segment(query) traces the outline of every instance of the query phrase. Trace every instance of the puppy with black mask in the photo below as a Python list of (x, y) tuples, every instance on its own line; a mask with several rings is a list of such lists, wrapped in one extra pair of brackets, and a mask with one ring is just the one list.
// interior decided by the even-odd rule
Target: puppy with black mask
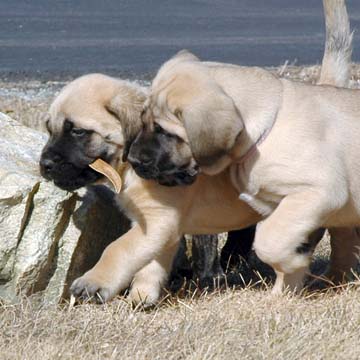
[[(142, 118), (143, 126), (140, 132), (128, 135), (132, 142), (128, 158), (138, 175), (148, 179), (153, 179), (164, 185), (187, 185), (193, 183), (199, 173), (199, 165), (208, 176), (218, 173), (234, 161), (240, 161), (244, 154), (230, 153), (241, 136), (244, 146), (250, 148), (252, 154), (256, 153), (256, 143), (253, 147), (243, 123), (240, 111), (229, 94), (224, 91), (224, 84), (233, 81), (238, 72), (244, 71), (243, 79), (228, 86), (235, 95), (240, 94), (244, 99), (239, 103), (255, 102), (254, 108), (265, 108), (253, 117), (257, 118), (266, 117), (272, 110), (273, 103), (277, 101), (276, 94), (268, 101), (260, 89), (269, 88), (270, 95), (279, 93), (278, 79), (265, 70), (222, 63), (204, 62), (191, 53), (183, 50), (162, 65), (153, 81), (150, 93), (145, 103)], [(323, 0), (326, 26), (326, 37), (325, 50), (318, 84), (346, 87), (349, 81), (352, 44), (352, 37), (346, 7), (344, 0)], [(251, 81), (252, 91), (248, 93), (249, 87)], [(258, 135), (259, 140), (267, 133)], [(253, 110), (245, 109), (246, 114)], [(221, 70), (227, 74), (221, 76)], [(260, 103), (257, 98), (263, 99)]]
[[(186, 185), (193, 183), (198, 174), (199, 165), (204, 174), (214, 176), (228, 172), (241, 200), (246, 201), (253, 209), (266, 218), (256, 236), (255, 248), (259, 256), (276, 270), (278, 276), (274, 289), (278, 293), (286, 288), (299, 291), (302, 287), (304, 275), (309, 264), (313, 248), (310, 234), (320, 226), (339, 227), (350, 227), (359, 222), (353, 215), (358, 213), (357, 202), (357, 168), (353, 165), (356, 158), (353, 140), (348, 147), (343, 141), (357, 133), (358, 92), (332, 87), (307, 85), (280, 79), (264, 69), (245, 67), (222, 63), (204, 62), (187, 51), (181, 51), (161, 67), (153, 81), (150, 93), (146, 102), (142, 118), (144, 126), (130, 148), (128, 159), (134, 165), (138, 175), (147, 174), (147, 179), (151, 178), (147, 168), (154, 168), (152, 179), (160, 182), (163, 174), (160, 170), (164, 165), (158, 159), (167, 159), (165, 175), (168, 183)], [(351, 34), (344, 0), (324, 0), (327, 36), (324, 59), (319, 84), (342, 87), (348, 85), (351, 53)], [(309, 151), (298, 157), (296, 150), (303, 139), (307, 139)], [(341, 189), (332, 201), (332, 188)], [(354, 264), (354, 257), (348, 252), (348, 260)], [(339, 134), (335, 140), (329, 134)], [(140, 161), (146, 153), (146, 162)], [(316, 159), (319, 163), (311, 168)], [(322, 170), (317, 174), (315, 167)], [(177, 140), (170, 141), (171, 136)]]

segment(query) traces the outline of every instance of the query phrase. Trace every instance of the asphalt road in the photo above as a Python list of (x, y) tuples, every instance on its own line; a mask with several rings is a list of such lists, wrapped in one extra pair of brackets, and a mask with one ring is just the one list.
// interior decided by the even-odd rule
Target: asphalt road
[[(0, 78), (26, 77), (42, 79), (73, 76), (92, 71), (97, 71), (132, 78), (146, 78), (152, 75), (163, 61), (182, 48), (190, 49), (203, 59), (229, 62), (247, 65), (276, 66), (288, 61), (299, 65), (320, 63), (325, 35), (321, 0), (128, 0), (0, 0)], [(347, 0), (353, 28), (360, 29), (360, 0)], [(354, 61), (360, 61), (360, 34), (355, 33)]]

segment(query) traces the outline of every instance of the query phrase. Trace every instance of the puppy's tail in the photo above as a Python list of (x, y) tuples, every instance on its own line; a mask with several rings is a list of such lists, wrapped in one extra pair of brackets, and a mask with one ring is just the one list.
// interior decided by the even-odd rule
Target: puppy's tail
[(350, 30), (350, 25), (346, 7), (345, 0), (323, 0), (326, 30), (326, 37), (325, 48), (320, 77), (317, 84), (323, 84), (334, 85), (340, 87), (346, 87), (349, 85), (351, 64), (352, 44), (353, 34)]

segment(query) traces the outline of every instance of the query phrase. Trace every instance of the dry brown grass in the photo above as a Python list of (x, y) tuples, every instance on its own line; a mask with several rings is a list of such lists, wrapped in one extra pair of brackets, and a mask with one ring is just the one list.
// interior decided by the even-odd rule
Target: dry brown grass
[[(71, 308), (67, 305), (40, 305), (35, 298), (23, 298), (17, 305), (0, 304), (0, 359), (37, 359), (229, 359), (360, 359), (359, 337), (360, 319), (360, 287), (357, 281), (335, 291), (305, 293), (300, 296), (275, 297), (265, 290), (269, 283), (253, 284), (244, 288), (199, 295), (198, 289), (186, 294), (170, 295), (157, 307), (151, 311), (134, 310), (121, 297), (106, 305), (85, 304)], [(56, 82), (41, 83), (34, 81), (27, 83), (5, 83), (0, 81), (0, 109), (29, 126), (43, 128), (44, 115), (53, 97), (64, 84)], [(314, 81), (319, 70), (318, 66), (302, 68), (293, 67), (285, 65), (274, 70), (286, 77), (301, 81)], [(329, 255), (328, 241), (323, 241), (317, 252), (314, 270), (318, 274), (323, 270)], [(353, 87), (359, 87), (360, 67), (353, 65)], [(243, 272), (243, 279), (257, 279), (249, 268)], [(265, 269), (256, 268), (262, 275), (267, 273)]]
[[(324, 291), (305, 291), (300, 295), (273, 296), (269, 291), (271, 283), (260, 280), (242, 288), (219, 290), (209, 293), (201, 293), (198, 289), (167, 295), (157, 307), (151, 310), (134, 309), (121, 297), (105, 305), (86, 304), (70, 307), (68, 303), (60, 305), (40, 305), (36, 298), (24, 298), (16, 305), (0, 304), (0, 360), (15, 359), (24, 360), (71, 359), (259, 359), (360, 359), (359, 337), (360, 317), (360, 280), (356, 280), (341, 287)], [(315, 269), (318, 274), (323, 270), (329, 255), (328, 238), (325, 238), (317, 250), (315, 258)], [(243, 269), (244, 278), (257, 278), (251, 271), (265, 275), (266, 271), (261, 265), (252, 269)]]
[(18, 305), (4, 305), (0, 307), (0, 359), (103, 359), (107, 358), (114, 359), (360, 359), (359, 333), (360, 317), (359, 287), (349, 285), (341, 291), (300, 297), (288, 296), (274, 297), (270, 293), (249, 288), (236, 291), (229, 290), (219, 294), (203, 295), (194, 299), (190, 297), (184, 299), (170, 298), (161, 305), (152, 311), (134, 311), (124, 300), (118, 299), (107, 305), (97, 305), (85, 304), (71, 309), (68, 305), (62, 306), (39, 307), (29, 299), (25, 299)]

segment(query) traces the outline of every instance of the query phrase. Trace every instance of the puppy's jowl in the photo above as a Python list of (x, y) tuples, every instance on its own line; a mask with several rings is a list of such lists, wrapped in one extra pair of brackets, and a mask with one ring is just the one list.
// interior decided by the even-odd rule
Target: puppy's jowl
[[(246, 202), (262, 216), (266, 218), (257, 231), (254, 246), (259, 257), (274, 268), (278, 275), (274, 290), (279, 293), (284, 288), (301, 290), (305, 271), (307, 271), (313, 247), (309, 245), (309, 236), (319, 227), (331, 227), (335, 231), (360, 224), (360, 171), (357, 165), (360, 152), (359, 138), (360, 132), (360, 91), (343, 89), (322, 85), (309, 85), (278, 78), (266, 70), (220, 63), (202, 62), (194, 55), (183, 51), (163, 65), (154, 79), (142, 118), (146, 129), (153, 129), (153, 138), (157, 138), (156, 128), (160, 127), (169, 133), (178, 136), (177, 145), (172, 147), (172, 172), (184, 170), (195, 173), (199, 164), (201, 173), (214, 176), (227, 172), (240, 199)], [(344, 0), (324, 1), (327, 30), (327, 43), (320, 83), (342, 86), (347, 85), (351, 50), (351, 37)], [(347, 249), (342, 261), (350, 267), (356, 264), (359, 250), (353, 240), (342, 243)], [(134, 163), (147, 148), (147, 143), (141, 141), (141, 132), (129, 153), (129, 159)], [(169, 147), (167, 140), (163, 140), (164, 146), (158, 153), (165, 153)], [(341, 278), (340, 272), (335, 272), (337, 280)], [(339, 252), (338, 247), (333, 245), (333, 252)], [(154, 179), (161, 179), (161, 174), (157, 173)], [(177, 184), (182, 181), (177, 177)]]

